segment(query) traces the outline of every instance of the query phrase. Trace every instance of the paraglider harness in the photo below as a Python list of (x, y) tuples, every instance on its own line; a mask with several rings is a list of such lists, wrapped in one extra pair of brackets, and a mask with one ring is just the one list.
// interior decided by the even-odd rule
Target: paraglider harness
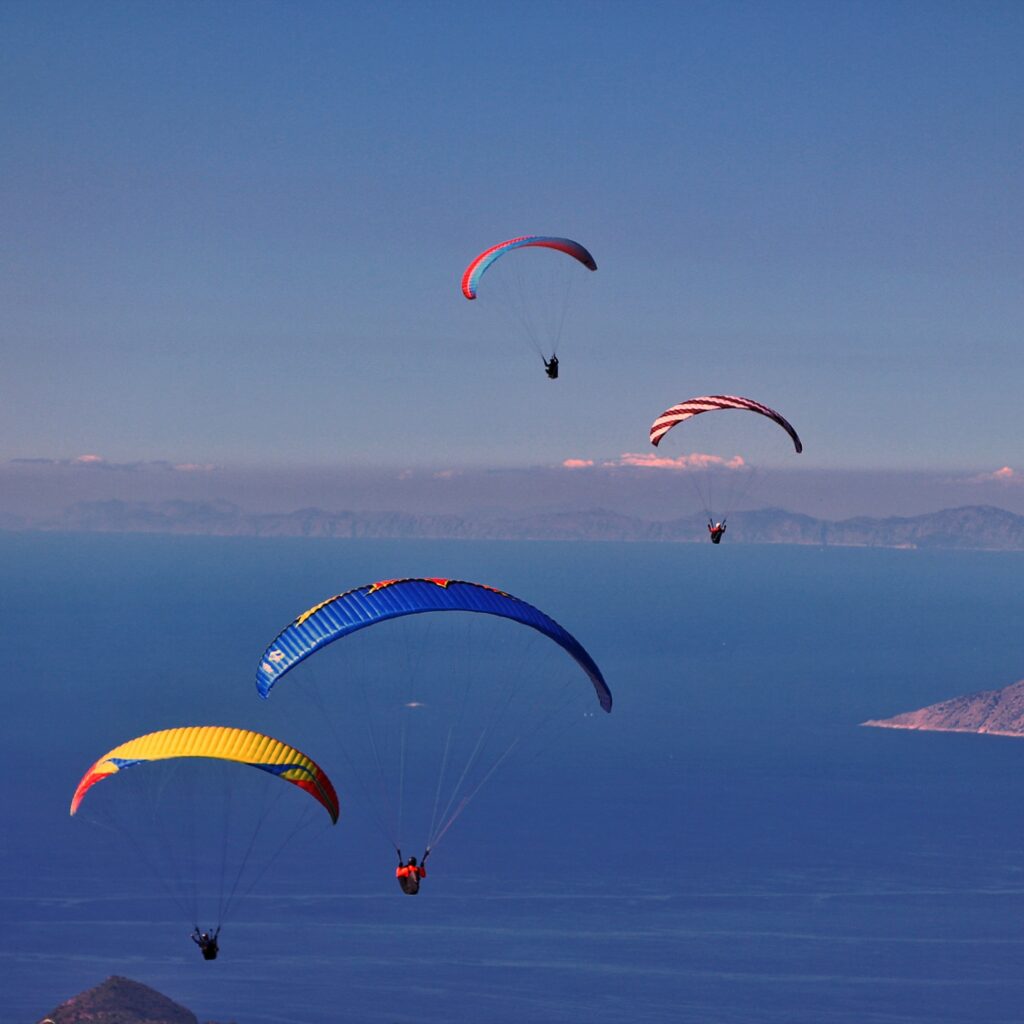
[(559, 372), (559, 361), (557, 355), (553, 354), (551, 358), (544, 360), (545, 371), (549, 379), (557, 379)]
[(198, 945), (204, 959), (209, 961), (216, 959), (219, 951), (218, 938), (220, 928), (219, 924), (212, 934), (205, 932), (201, 932), (197, 924), (191, 936), (193, 942)]
[(726, 529), (726, 524), (724, 519), (719, 524), (714, 524), (710, 518), (707, 525), (710, 536), (711, 542), (715, 544), (719, 544)]
[(400, 887), (405, 894), (412, 895), (418, 894), (420, 886), (420, 880), (426, 877), (425, 862), (431, 850), (428, 846), (418, 865), (415, 857), (410, 857), (408, 862), (403, 861), (401, 850), (397, 848), (398, 860), (398, 866), (396, 874)]

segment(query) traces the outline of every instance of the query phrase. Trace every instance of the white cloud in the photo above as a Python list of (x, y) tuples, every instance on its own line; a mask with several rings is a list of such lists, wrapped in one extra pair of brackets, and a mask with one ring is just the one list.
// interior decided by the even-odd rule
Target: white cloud
[(748, 468), (742, 456), (736, 455), (727, 459), (720, 456), (696, 452), (675, 457), (664, 456), (652, 453), (624, 453), (616, 458), (603, 460), (599, 463), (591, 459), (567, 458), (562, 461), (560, 468), (575, 470), (598, 466), (603, 469), (632, 468), (644, 468), (680, 471), (705, 470), (712, 468), (719, 468), (727, 470), (739, 470)]
[(702, 470), (714, 467), (718, 467), (730, 470), (738, 470), (746, 467), (742, 456), (736, 455), (729, 459), (714, 455), (699, 453), (684, 454), (673, 458), (652, 453), (625, 453), (617, 459), (603, 464), (610, 467), (624, 466), (670, 470), (675, 471)]

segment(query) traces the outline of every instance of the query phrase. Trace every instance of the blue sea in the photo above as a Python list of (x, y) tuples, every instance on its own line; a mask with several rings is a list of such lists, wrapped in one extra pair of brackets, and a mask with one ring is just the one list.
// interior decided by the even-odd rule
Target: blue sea
[[(0, 647), (5, 671), (1, 738), (7, 775), (0, 793), (0, 1022), (36, 1021), (60, 1002), (116, 973), (149, 984), (208, 1020), (240, 1024), (662, 1022), (705, 1024), (1008, 1024), (1024, 1019), (1024, 741), (866, 729), (858, 723), (1024, 677), (1022, 555), (712, 545), (683, 546), (230, 539), (0, 534)], [(492, 584), (544, 609), (579, 638), (599, 663), (616, 699), (612, 715), (592, 715), (537, 756), (503, 763), (432, 856), (422, 893), (410, 900), (395, 885), (393, 851), (345, 791), (337, 752), (309, 749), (337, 782), (343, 811), (339, 826), (305, 829), (287, 845), (224, 926), (219, 960), (203, 962), (187, 937), (191, 926), (127, 841), (68, 815), (69, 798), (86, 767), (117, 742), (155, 729), (206, 722), (288, 733), (291, 719), (256, 697), (253, 681), (259, 655), (280, 628), (321, 598), (376, 580), (419, 575), (468, 579)]]

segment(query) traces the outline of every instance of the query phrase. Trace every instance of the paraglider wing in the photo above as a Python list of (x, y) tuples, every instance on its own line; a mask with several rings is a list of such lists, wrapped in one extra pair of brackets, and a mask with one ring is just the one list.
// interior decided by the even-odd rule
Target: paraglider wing
[(774, 421), (788, 433), (794, 444), (797, 453), (801, 453), (803, 449), (802, 443), (794, 428), (782, 415), (767, 406), (748, 398), (724, 395), (696, 397), (671, 407), (657, 417), (650, 429), (650, 441), (656, 447), (664, 435), (674, 426), (704, 412), (727, 409), (744, 410), (760, 414)]
[(330, 779), (316, 763), (296, 749), (271, 737), (244, 729), (215, 726), (194, 726), (159, 731), (128, 741), (113, 749), (95, 762), (79, 783), (72, 801), (70, 813), (74, 815), (86, 793), (94, 784), (124, 769), (153, 761), (184, 757), (208, 758), (243, 763), (275, 775), (305, 790), (325, 808), (336, 824), (339, 814), (338, 798)]
[(279, 678), (321, 647), (369, 625), (404, 615), (437, 611), (462, 611), (489, 614), (510, 619), (539, 631), (563, 648), (585, 672), (593, 685), (601, 707), (607, 712), (611, 710), (612, 696), (597, 665), (578, 641), (561, 626), (538, 609), (506, 593), (484, 585), (457, 580), (417, 578), (383, 581), (354, 589), (328, 599), (310, 609), (282, 631), (264, 653), (257, 674), (256, 685), (260, 696), (266, 698)]
[(597, 265), (589, 251), (580, 244), (570, 239), (544, 236), (521, 236), (497, 244), (489, 248), (475, 258), (467, 267), (463, 274), (461, 285), (463, 294), (467, 300), (474, 300), (480, 279), (486, 270), (499, 258), (513, 249), (531, 246), (550, 248), (560, 251), (574, 258), (591, 271), (596, 271)]

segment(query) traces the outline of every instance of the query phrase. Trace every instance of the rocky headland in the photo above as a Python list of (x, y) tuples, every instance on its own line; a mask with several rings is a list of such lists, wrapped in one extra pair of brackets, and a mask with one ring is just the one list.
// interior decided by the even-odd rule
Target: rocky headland
[(862, 725), (881, 728), (953, 732), (983, 733), (1007, 736), (1024, 736), (1024, 679), (1001, 689), (982, 691), (936, 703), (917, 710), (902, 713), (887, 719), (865, 721)]

